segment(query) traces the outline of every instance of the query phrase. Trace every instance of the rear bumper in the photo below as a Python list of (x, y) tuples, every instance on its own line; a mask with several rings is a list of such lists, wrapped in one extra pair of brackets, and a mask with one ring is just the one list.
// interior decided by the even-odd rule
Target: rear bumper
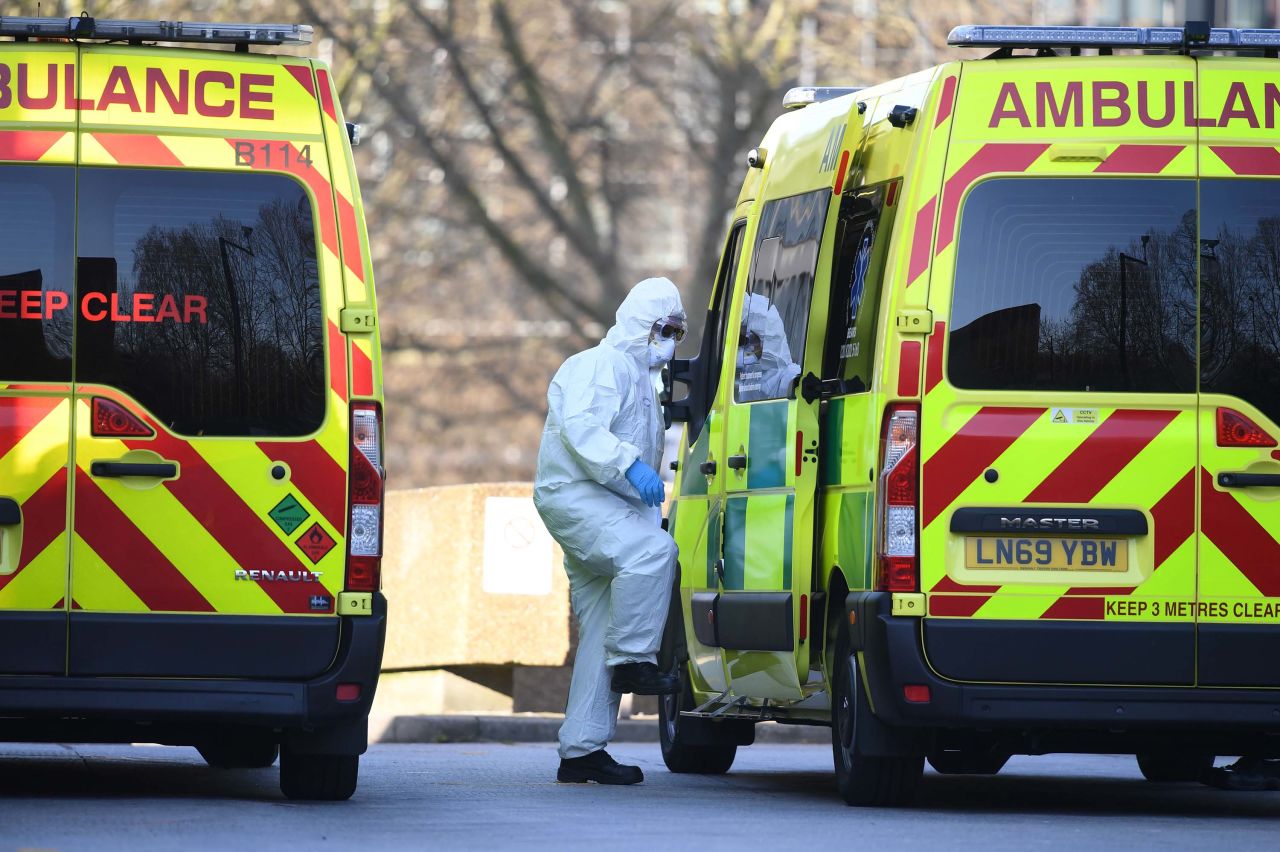
[[(386, 625), (386, 600), (376, 592), (372, 616), (344, 616), (338, 648), (333, 663), (323, 674), (307, 680), (142, 678), (113, 677), (16, 676), (0, 678), (0, 737), (49, 727), (55, 722), (80, 723), (96, 731), (110, 731), (114, 722), (134, 728), (141, 724), (172, 732), (183, 730), (187, 725), (258, 726), (298, 730), (317, 730), (362, 721), (369, 715), (381, 664)], [(339, 684), (359, 684), (359, 699), (338, 702), (336, 691)]]
[[(890, 616), (891, 594), (859, 591), (848, 596), (847, 608), (856, 613), (857, 630), (850, 630), (854, 649), (859, 649), (876, 716), (894, 726), (994, 730), (1099, 732), (1104, 734), (1168, 732), (1224, 738), (1280, 735), (1280, 690), (1179, 687), (1081, 686), (963, 683), (942, 679), (929, 668), (923, 652), (920, 619)], [(903, 687), (909, 685), (928, 685), (930, 701), (917, 703), (905, 701)]]

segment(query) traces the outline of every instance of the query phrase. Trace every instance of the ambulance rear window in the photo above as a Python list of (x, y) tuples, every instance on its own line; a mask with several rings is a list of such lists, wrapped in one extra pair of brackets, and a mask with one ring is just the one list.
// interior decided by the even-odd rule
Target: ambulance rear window
[(1172, 392), (1193, 393), (1196, 387), (1196, 185), (1192, 180), (1011, 178), (986, 181), (971, 191), (962, 209), (948, 344), (947, 375), (953, 386), (976, 389)]
[(302, 185), (283, 175), (155, 170), (82, 168), (79, 172), (79, 211), (77, 287), (77, 381), (115, 386), (129, 394), (177, 433), (189, 435), (298, 436), (317, 430), (324, 415), (325, 387), (321, 298), (311, 202)]
[(31, 381), (71, 381), (72, 329), (68, 308), (72, 291), (74, 171), (70, 167), (4, 166), (0, 168), (0, 383)]

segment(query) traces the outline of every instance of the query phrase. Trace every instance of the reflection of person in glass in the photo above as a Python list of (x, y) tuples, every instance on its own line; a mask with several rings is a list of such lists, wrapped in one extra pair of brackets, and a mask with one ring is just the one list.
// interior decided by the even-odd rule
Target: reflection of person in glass
[(794, 382), (800, 373), (800, 367), (792, 359), (782, 318), (776, 306), (772, 305), (766, 297), (750, 292), (744, 306), (744, 320), (740, 333), (737, 361), (737, 400), (744, 401), (785, 398), (789, 396)]

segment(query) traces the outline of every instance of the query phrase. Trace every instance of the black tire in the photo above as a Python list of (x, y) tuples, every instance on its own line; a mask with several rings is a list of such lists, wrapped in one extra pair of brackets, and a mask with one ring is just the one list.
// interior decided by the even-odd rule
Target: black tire
[(275, 762), (279, 754), (279, 745), (273, 738), (265, 736), (244, 735), (239, 737), (224, 736), (196, 745), (198, 752), (211, 767), (223, 769), (244, 769), (269, 767)]
[(863, 720), (870, 724), (881, 724), (871, 715), (870, 706), (860, 682), (855, 682), (851, 674), (851, 653), (847, 633), (841, 629), (837, 635), (832, 704), (832, 740), (837, 790), (844, 801), (850, 806), (898, 806), (909, 804), (914, 797), (923, 771), (922, 755), (898, 756), (872, 756), (862, 753), (857, 744), (856, 726)]
[(692, 745), (682, 742), (682, 719), (679, 714), (679, 710), (690, 710), (694, 708), (692, 689), (686, 663), (680, 663), (675, 667), (682, 685), (679, 693), (661, 696), (659, 700), (659, 725), (661, 753), (666, 766), (672, 773), (706, 774), (724, 774), (731, 768), (736, 756), (737, 745)]
[(980, 752), (944, 751), (931, 753), (927, 759), (935, 771), (941, 774), (974, 775), (996, 775), (1008, 761), (1009, 755)]
[(359, 755), (297, 754), (286, 748), (281, 755), (280, 784), (283, 794), (290, 799), (329, 801), (343, 801), (349, 799), (356, 789), (358, 780)]
[(1136, 757), (1139, 768), (1146, 780), (1158, 783), (1192, 782), (1201, 781), (1214, 765), (1215, 756), (1193, 751), (1152, 751), (1138, 753)]

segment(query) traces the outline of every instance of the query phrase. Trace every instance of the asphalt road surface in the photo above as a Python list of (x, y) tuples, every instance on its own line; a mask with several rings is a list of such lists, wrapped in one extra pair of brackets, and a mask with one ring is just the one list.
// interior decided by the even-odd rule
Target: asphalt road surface
[(301, 804), (281, 798), (275, 770), (219, 771), (207, 768), (192, 748), (0, 744), (0, 850), (227, 849), (474, 849), (487, 851), (536, 849), (656, 850), (677, 849), (1040, 849), (1276, 849), (1280, 821), (1280, 793), (1229, 793), (1193, 784), (1157, 785), (1142, 780), (1131, 756), (1016, 757), (995, 777), (938, 776), (927, 769), (918, 804), (914, 809), (873, 810), (846, 808), (833, 793), (828, 748), (803, 745), (760, 745), (742, 750), (732, 772), (718, 778), (668, 774), (653, 744), (618, 744), (614, 756), (642, 765), (647, 781), (633, 788), (554, 784), (554, 746), (486, 744), (374, 746), (361, 762), (361, 787), (349, 803)]

